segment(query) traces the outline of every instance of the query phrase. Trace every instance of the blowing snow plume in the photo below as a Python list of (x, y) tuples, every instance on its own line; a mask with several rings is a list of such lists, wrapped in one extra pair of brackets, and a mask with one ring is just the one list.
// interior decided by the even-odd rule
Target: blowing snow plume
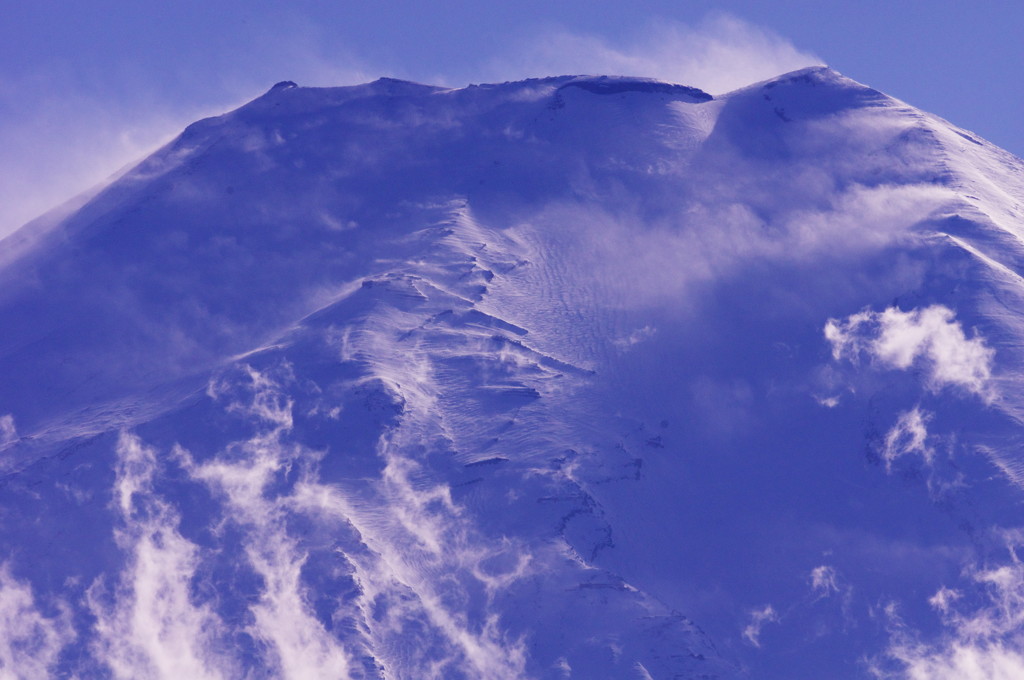
[(521, 41), (510, 54), (492, 60), (483, 70), (482, 77), (498, 80), (519, 78), (538, 73), (616, 73), (650, 77), (695, 86), (715, 94), (724, 93), (804, 67), (822, 65), (822, 60), (772, 32), (725, 13), (716, 13), (694, 25), (673, 21), (653, 22), (642, 30), (614, 42), (596, 35), (551, 28), (534, 37)]

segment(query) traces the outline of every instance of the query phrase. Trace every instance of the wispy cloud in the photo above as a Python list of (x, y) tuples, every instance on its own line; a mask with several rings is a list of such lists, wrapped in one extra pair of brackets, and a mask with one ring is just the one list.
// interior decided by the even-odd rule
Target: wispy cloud
[(894, 306), (878, 313), (867, 309), (843, 319), (829, 319), (824, 330), (826, 339), (831, 343), (833, 359), (856, 359), (863, 354), (885, 368), (906, 370), (919, 363), (927, 369), (929, 387), (934, 390), (950, 387), (958, 387), (990, 401), (993, 396), (990, 382), (995, 352), (978, 333), (968, 337), (953, 311), (941, 304), (904, 312)]
[(834, 593), (839, 592), (838, 580), (838, 576), (835, 568), (829, 565), (820, 565), (812, 570), (810, 576), (812, 592), (819, 598), (827, 597)]
[(934, 448), (928, 442), (927, 422), (933, 417), (927, 412), (916, 407), (908, 411), (899, 414), (896, 424), (887, 433), (884, 441), (883, 454), (887, 471), (891, 471), (892, 465), (895, 460), (903, 456), (915, 453), (919, 454), (927, 465), (931, 463), (935, 454)]
[(750, 612), (750, 621), (743, 631), (743, 637), (756, 647), (761, 647), (760, 637), (763, 627), (769, 623), (778, 623), (779, 617), (772, 605), (770, 604)]
[(886, 607), (891, 639), (886, 658), (875, 660), (872, 670), (876, 677), (897, 680), (1015, 680), (1024, 676), (1024, 654), (1020, 651), (1024, 638), (1024, 568), (1016, 552), (1022, 547), (1022, 535), (1019, 531), (1006, 533), (1009, 560), (1000, 565), (973, 569), (967, 573), (974, 589), (983, 592), (983, 603), (973, 609), (959, 608), (965, 597), (960, 591), (943, 587), (928, 601), (940, 616), (946, 628), (943, 638), (933, 644), (922, 641), (920, 633), (903, 622), (894, 603)]
[(517, 45), (512, 53), (494, 60), (480, 70), (484, 80), (501, 80), (564, 74), (597, 74), (643, 76), (695, 86), (715, 94), (722, 93), (793, 70), (822, 63), (821, 59), (798, 48), (781, 36), (728, 14), (716, 14), (695, 25), (671, 21), (652, 22), (645, 30), (618, 42), (599, 36), (566, 30), (549, 29)]

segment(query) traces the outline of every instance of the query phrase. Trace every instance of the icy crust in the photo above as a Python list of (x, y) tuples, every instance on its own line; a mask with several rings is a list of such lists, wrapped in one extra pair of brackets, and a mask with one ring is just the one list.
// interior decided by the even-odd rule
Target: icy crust
[(826, 69), (808, 69), (713, 99), (652, 81), (568, 76), (451, 90), (389, 80), (348, 88), (276, 87), (244, 108), (197, 124), (74, 214), (49, 228), (0, 271), (1, 562), (0, 662), (37, 677), (537, 679), (799, 677), (954, 677), (960, 658), (1010, 665), (1021, 634), (1018, 512), (1024, 469), (1018, 450), (1021, 404), (1020, 161), (953, 127)]

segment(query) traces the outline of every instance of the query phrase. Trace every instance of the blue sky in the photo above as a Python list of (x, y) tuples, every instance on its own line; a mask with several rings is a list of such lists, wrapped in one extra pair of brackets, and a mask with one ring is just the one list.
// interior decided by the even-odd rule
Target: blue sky
[(152, 149), (190, 121), (241, 104), (284, 78), (311, 85), (351, 84), (386, 75), (453, 86), (566, 72), (619, 72), (671, 79), (713, 90), (771, 76), (771, 71), (820, 62), (971, 130), (1019, 155), (1024, 154), (1024, 62), (1019, 33), (1024, 23), (1024, 5), (990, 0), (973, 3), (939, 0), (816, 2), (808, 0), (700, 0), (582, 1), (496, 3), (461, 0), (362, 3), (319, 0), (146, 3), (106, 0), (85, 3), (39, 0), (33, 3), (6, 2), (0, 30), (0, 235), (89, 186)]

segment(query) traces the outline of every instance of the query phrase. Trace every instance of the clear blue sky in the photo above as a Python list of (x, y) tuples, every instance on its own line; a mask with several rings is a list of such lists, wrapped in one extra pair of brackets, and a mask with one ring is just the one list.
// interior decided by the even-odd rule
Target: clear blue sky
[[(315, 85), (348, 84), (386, 75), (451, 85), (553, 74), (559, 71), (633, 70), (635, 75), (701, 81), (718, 62), (729, 74), (722, 82), (741, 84), (745, 76), (768, 77), (757, 69), (824, 62), (851, 77), (948, 119), (1020, 155), (1024, 155), (1024, 2), (992, 0), (865, 0), (834, 2), (815, 0), (526, 0), (514, 3), (460, 0), (351, 2), (347, 0), (178, 0), (170, 4), (119, 0), (35, 0), (31, 3), (0, 1), (0, 234), (89, 186), (167, 138), (191, 120), (235, 106), (284, 79)], [(713, 82), (689, 82), (714, 91)]]

